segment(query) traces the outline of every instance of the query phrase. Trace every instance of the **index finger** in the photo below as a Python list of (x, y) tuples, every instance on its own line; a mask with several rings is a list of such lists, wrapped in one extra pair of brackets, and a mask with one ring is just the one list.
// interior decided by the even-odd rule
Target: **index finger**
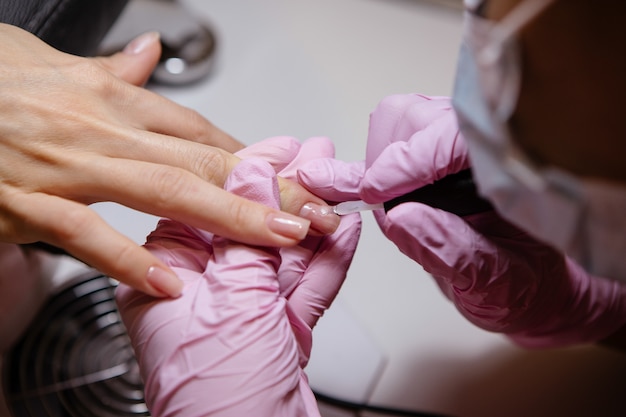
[(368, 202), (380, 202), (387, 201), (434, 182), (450, 174), (456, 173), (469, 167), (469, 160), (466, 146), (458, 130), (455, 117), (452, 112), (433, 121), (424, 129), (417, 131), (406, 141), (399, 141), (389, 144), (370, 164), (366, 170), (361, 185), (361, 198)]
[(235, 152), (245, 147), (242, 143), (216, 126), (196, 111), (178, 104), (153, 92), (127, 84), (126, 88), (132, 90), (130, 109), (128, 123), (137, 128), (153, 132), (184, 139), (199, 143), (218, 147), (230, 152)]

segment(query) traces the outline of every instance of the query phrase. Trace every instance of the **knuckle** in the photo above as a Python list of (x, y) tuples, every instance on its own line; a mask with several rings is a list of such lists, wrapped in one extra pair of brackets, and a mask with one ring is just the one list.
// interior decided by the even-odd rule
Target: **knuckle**
[(117, 86), (116, 79), (113, 75), (100, 65), (92, 60), (88, 59), (81, 59), (76, 65), (77, 67), (75, 73), (79, 75), (81, 83), (89, 90), (94, 92), (100, 96), (106, 97), (114, 95), (117, 91)]
[(81, 81), (90, 85), (97, 85), (104, 78), (103, 75), (105, 71), (102, 67), (91, 60), (87, 59), (80, 59), (75, 62), (74, 67), (74, 73), (80, 76)]
[(193, 157), (194, 159), (192, 163), (192, 170), (203, 179), (217, 186), (223, 186), (229, 171), (227, 162), (224, 153), (218, 149), (208, 148), (205, 152), (201, 152)]
[(187, 109), (189, 110), (185, 113), (187, 117), (186, 124), (190, 130), (191, 139), (195, 141), (204, 141), (207, 137), (209, 133), (207, 126), (207, 121), (201, 114), (196, 111), (192, 109)]
[(93, 226), (97, 220), (97, 215), (89, 209), (79, 206), (74, 207), (69, 207), (57, 220), (50, 231), (53, 241), (58, 242), (76, 242), (83, 236), (89, 233), (89, 231)]
[(268, 207), (246, 199), (243, 197), (231, 194), (227, 199), (225, 206), (227, 209), (222, 217), (222, 221), (217, 226), (216, 234), (228, 235), (226, 237), (248, 243), (258, 241), (265, 233), (265, 228), (259, 223), (264, 221)]
[(164, 166), (155, 169), (150, 175), (147, 182), (151, 185), (152, 193), (151, 197), (154, 205), (161, 207), (166, 207), (170, 206), (172, 202), (184, 198), (190, 189), (190, 181), (188, 173), (182, 169)]
[(228, 223), (231, 228), (232, 226), (232, 232), (238, 235), (246, 234), (248, 238), (251, 238), (251, 230), (258, 230), (258, 228), (252, 228), (248, 227), (251, 220), (256, 218), (257, 212), (256, 214), (252, 208), (252, 203), (244, 198), (236, 198), (229, 207), (228, 215), (230, 218)]
[(128, 277), (132, 276), (136, 266), (138, 257), (137, 251), (139, 248), (131, 242), (124, 242), (112, 249), (111, 255), (114, 256), (110, 259), (115, 259), (114, 267), (115, 269), (110, 273), (117, 278), (124, 277)]

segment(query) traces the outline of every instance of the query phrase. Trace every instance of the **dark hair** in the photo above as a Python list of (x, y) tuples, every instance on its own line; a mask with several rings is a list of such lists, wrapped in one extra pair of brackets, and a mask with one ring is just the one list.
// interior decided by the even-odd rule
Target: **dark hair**
[(102, 39), (123, 10), (128, 0), (4, 0), (0, 8), (0, 22), (20, 27), (32, 33), (55, 48), (59, 50), (77, 55), (93, 55)]

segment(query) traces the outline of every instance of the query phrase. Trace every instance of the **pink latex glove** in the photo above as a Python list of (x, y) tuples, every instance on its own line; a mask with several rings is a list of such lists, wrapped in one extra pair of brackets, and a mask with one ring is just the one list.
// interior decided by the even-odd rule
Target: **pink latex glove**
[[(600, 341), (616, 333), (626, 322), (626, 286), (614, 281), (590, 276), (575, 263), (511, 225), (492, 211), (461, 218), (455, 215), (417, 203), (404, 203), (386, 213), (381, 209), (374, 213), (383, 233), (405, 254), (423, 266), (435, 279), (445, 294), (466, 318), (483, 329), (505, 333), (520, 344), (529, 347), (548, 347)], [(465, 145), (448, 99), (413, 95), (386, 97), (371, 115), (365, 164), (326, 160), (313, 161), (301, 169), (299, 176), (300, 182), (315, 193), (335, 189), (335, 201), (362, 199), (372, 203), (383, 202), (468, 167), (470, 163)]]
[[(120, 284), (116, 294), (121, 314), (133, 344), (145, 385), (146, 401), (154, 417), (174, 416), (320, 416), (303, 369), (308, 360), (312, 342), (311, 331), (317, 320), (331, 303), (342, 283), (355, 250), (360, 230), (360, 216), (344, 217), (335, 234), (319, 237), (311, 236), (292, 248), (251, 247), (168, 220), (162, 220), (149, 238), (146, 247), (174, 270), (186, 284), (179, 299), (154, 299)], [(227, 190), (273, 207), (278, 207), (279, 197), (275, 171), (268, 163), (254, 156), (266, 157), (288, 179), (299, 165), (313, 157), (332, 157), (334, 149), (326, 138), (316, 138), (301, 145), (291, 138), (273, 138), (245, 150), (239, 155), (245, 159), (234, 168), (226, 184)]]

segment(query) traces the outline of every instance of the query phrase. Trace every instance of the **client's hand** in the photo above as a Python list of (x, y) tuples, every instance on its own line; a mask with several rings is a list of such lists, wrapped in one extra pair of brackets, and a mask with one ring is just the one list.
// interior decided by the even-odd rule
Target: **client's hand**
[(151, 295), (178, 295), (182, 284), (161, 261), (111, 227), (86, 206), (94, 202), (111, 201), (148, 213), (169, 218), (250, 244), (281, 246), (294, 245), (306, 235), (309, 227), (325, 233), (333, 232), (320, 227), (315, 218), (301, 218), (301, 207), (308, 202), (324, 203), (295, 183), (282, 181), (280, 206), (272, 208), (236, 196), (223, 190), (224, 181), (239, 159), (231, 153), (242, 148), (241, 144), (217, 128), (198, 113), (138, 86), (145, 82), (159, 58), (160, 46), (156, 34), (147, 34), (130, 43), (124, 51), (113, 56), (88, 59), (59, 52), (25, 31), (7, 24), (0, 24), (0, 197), (0, 241), (11, 243), (45, 242), (61, 248), (95, 268)]

